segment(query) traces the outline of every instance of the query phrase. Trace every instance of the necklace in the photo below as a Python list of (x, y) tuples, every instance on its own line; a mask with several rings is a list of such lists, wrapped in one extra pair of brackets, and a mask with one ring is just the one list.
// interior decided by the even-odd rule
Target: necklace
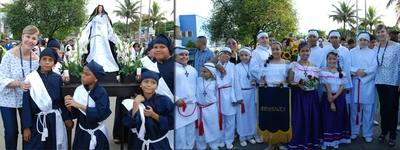
[(308, 73), (307, 74), (307, 70), (309, 66), (309, 61), (307, 61), (307, 67), (304, 67), (300, 62), (299, 60), (299, 64), (303, 67), (304, 71), (304, 76), (307, 77)]
[(204, 81), (205, 81), (203, 77), (203, 88), (204, 86), (203, 94), (205, 98), (207, 94), (206, 90), (211, 83), (211, 80), (210, 83), (209, 82), (207, 86), (206, 87)]
[(248, 70), (249, 66), (249, 62), (247, 65), (248, 66), (246, 70), (246, 68), (243, 63), (241, 63), (243, 68), (245, 69), (247, 76), (246, 76), (248, 80), (250, 80), (250, 76)]
[[(23, 59), (22, 54), (22, 50), (21, 46), (19, 50), (20, 52), (20, 59), (21, 67), (23, 78), (25, 77), (25, 73), (23, 67)], [(33, 51), (30, 51), (30, 70), (29, 70), (31, 74), (32, 70), (32, 57), (31, 52)]]
[(185, 74), (187, 78), (189, 74), (189, 72), (188, 74), (186, 67), (185, 69), (186, 65), (182, 65), (185, 70)]
[(383, 65), (383, 61), (385, 54), (388, 44), (388, 41), (386, 41), (386, 44), (381, 58), (381, 62), (379, 64), (379, 60), (378, 55), (381, 47), (381, 43), (379, 46), (377, 54), (377, 60), (379, 68), (379, 70), (381, 70)]
[(332, 74), (337, 73), (335, 71), (331, 71), (330, 67), (329, 69), (328, 67), (329, 72), (334, 73)]

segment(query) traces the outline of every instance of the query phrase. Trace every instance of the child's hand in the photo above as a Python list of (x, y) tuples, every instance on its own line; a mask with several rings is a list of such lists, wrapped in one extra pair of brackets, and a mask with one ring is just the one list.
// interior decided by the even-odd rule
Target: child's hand
[(136, 96), (134, 100), (136, 102), (140, 103), (144, 102), (145, 98), (144, 100), (144, 97), (140, 94)]
[(333, 98), (331, 94), (326, 94), (328, 95), (327, 98), (329, 102), (333, 102)]
[(147, 106), (147, 109), (144, 109), (144, 115), (147, 117), (152, 117), (154, 114), (154, 112), (151, 106)]
[(181, 107), (182, 107), (183, 103), (182, 101), (184, 100), (180, 99), (175, 103), (176, 106)]
[(70, 95), (66, 95), (64, 98), (65, 101), (70, 100), (72, 100), (72, 97)]
[(332, 101), (330, 104), (331, 111), (336, 112), (336, 107), (334, 103)]
[(243, 100), (241, 100), (237, 101), (238, 104), (242, 104), (243, 102)]
[(237, 102), (232, 102), (232, 105), (235, 106), (237, 105)]
[(78, 108), (79, 106), (79, 104), (71, 98), (72, 99), (69, 99), (65, 101), (66, 107), (71, 107)]
[(30, 142), (31, 138), (31, 132), (30, 128), (25, 128), (23, 133), (23, 137), (25, 142)]
[(69, 130), (73, 128), (74, 126), (74, 122), (71, 120), (66, 120), (65, 123), (66, 128)]

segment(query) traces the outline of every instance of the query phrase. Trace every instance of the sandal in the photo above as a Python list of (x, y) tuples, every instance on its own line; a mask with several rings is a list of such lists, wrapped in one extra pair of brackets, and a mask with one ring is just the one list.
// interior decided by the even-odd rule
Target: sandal
[(388, 146), (390, 147), (394, 147), (396, 142), (396, 140), (394, 139), (389, 139)]
[(380, 142), (383, 142), (385, 139), (385, 135), (380, 135), (378, 138), (379, 143)]

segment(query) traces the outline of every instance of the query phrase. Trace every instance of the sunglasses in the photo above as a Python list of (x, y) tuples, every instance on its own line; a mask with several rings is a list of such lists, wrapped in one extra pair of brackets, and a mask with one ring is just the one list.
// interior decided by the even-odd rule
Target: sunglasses
[(236, 43), (234, 42), (228, 42), (225, 44), (230, 45), (236, 45)]

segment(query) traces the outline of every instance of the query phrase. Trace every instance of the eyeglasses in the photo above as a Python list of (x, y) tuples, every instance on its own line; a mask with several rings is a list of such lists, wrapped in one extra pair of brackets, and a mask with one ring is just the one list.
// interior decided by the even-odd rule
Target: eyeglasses
[(228, 42), (225, 44), (230, 45), (236, 45), (236, 43), (234, 42)]

